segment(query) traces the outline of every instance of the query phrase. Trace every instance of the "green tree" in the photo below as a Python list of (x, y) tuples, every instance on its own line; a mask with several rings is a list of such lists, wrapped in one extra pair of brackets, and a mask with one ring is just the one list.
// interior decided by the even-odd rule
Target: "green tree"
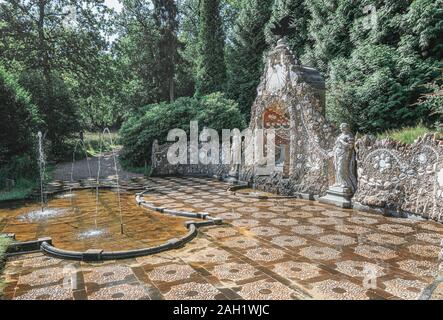
[(220, 131), (229, 128), (233, 129), (237, 128), (241, 129), (245, 127), (245, 122), (236, 102), (227, 98), (221, 93), (214, 93), (200, 98), (194, 97), (179, 98), (172, 103), (161, 102), (162, 103), (145, 106), (140, 112), (127, 119), (122, 126), (120, 132), (121, 140), (124, 146), (121, 156), (124, 162), (132, 166), (139, 166), (144, 165), (145, 161), (150, 162), (151, 150), (152, 143), (156, 139), (161, 143), (165, 143), (169, 130), (176, 128), (182, 129), (189, 133), (189, 129), (190, 121), (194, 120), (198, 121), (200, 128), (207, 127)]
[(137, 0), (124, 0), (123, 9), (116, 19), (119, 36), (114, 45), (113, 51), (119, 64), (118, 71), (122, 81), (121, 98), (123, 105), (128, 106), (130, 110), (136, 110), (144, 105), (166, 101), (172, 101), (181, 96), (193, 94), (193, 81), (189, 81), (191, 77), (188, 73), (190, 69), (182, 57), (181, 50), (183, 46), (178, 35), (179, 29), (178, 10), (175, 1), (165, 0), (156, 0), (151, 3)]
[(310, 19), (308, 25), (308, 37), (311, 41), (305, 47), (303, 56), (301, 58), (304, 63), (308, 65), (316, 68), (327, 77), (329, 70), (329, 63), (336, 58), (349, 56), (355, 47), (350, 39), (350, 34), (349, 30), (352, 26), (354, 21), (363, 14), (360, 4), (360, 0), (313, 0), (311, 1), (305, 1), (305, 5), (309, 13)]
[(175, 100), (176, 82), (176, 66), (181, 58), (178, 51), (180, 44), (177, 37), (178, 28), (177, 9), (175, 1), (171, 0), (153, 0), (154, 8), (153, 14), (155, 23), (159, 33), (158, 50), (158, 57), (156, 75), (158, 79), (157, 81), (165, 83), (165, 85), (161, 86), (159, 93), (163, 101), (167, 96), (171, 102)]
[(286, 37), (291, 48), (298, 58), (304, 53), (309, 41), (308, 34), (308, 24), (310, 20), (310, 13), (307, 8), (304, 0), (276, 0), (273, 5), (271, 17), (265, 29), (265, 33), (267, 41), (270, 47), (274, 47), (277, 39), (270, 30), (274, 23), (286, 16), (291, 16), (293, 20), (292, 26), (295, 27), (296, 31)]
[[(12, 162), (19, 162), (19, 159), (28, 159), (34, 158), (35, 137), (38, 130), (41, 129), (42, 122), (36, 106), (32, 104), (30, 95), (18, 82), (4, 67), (0, 65), (0, 115), (0, 129), (0, 187), (2, 187), (6, 177), (13, 178), (17, 177), (8, 175), (11, 174), (9, 169), (13, 168)], [(22, 172), (23, 176), (27, 172)], [(30, 164), (29, 160), (26, 163)]]
[(267, 45), (264, 32), (265, 26), (270, 17), (272, 0), (244, 0), (233, 30), (232, 43), (228, 49), (227, 61), (228, 71), (227, 92), (229, 97), (237, 101), (243, 114), (249, 119), (251, 106), (256, 96), (256, 88), (258, 86), (263, 67), (263, 53), (267, 49)]
[(406, 25), (407, 31), (411, 32), (419, 48), (421, 53), (425, 58), (432, 57), (441, 61), (443, 58), (443, 0), (416, 0), (411, 3), (409, 11), (407, 15), (407, 23)]
[(32, 93), (33, 102), (37, 105), (47, 126), (47, 137), (51, 140), (52, 152), (59, 153), (63, 149), (63, 142), (79, 129), (78, 113), (79, 101), (74, 100), (73, 89), (66, 86), (65, 79), (75, 79), (84, 86), (92, 85), (100, 66), (100, 56), (108, 46), (104, 35), (107, 25), (106, 15), (110, 12), (101, 0), (9, 0), (0, 3), (0, 33), (1, 37), (0, 54), (5, 59), (5, 65), (14, 70), (16, 74), (21, 74), (21, 84)]
[(23, 73), (20, 79), (20, 84), (28, 90), (31, 94), (33, 103), (39, 106), (39, 110), (42, 118), (45, 124), (46, 137), (50, 143), (50, 149), (53, 155), (58, 159), (66, 154), (65, 147), (65, 142), (80, 130), (79, 114), (77, 106), (69, 89), (61, 77), (56, 75), (55, 73), (51, 73), (51, 85), (48, 89), (45, 82), (46, 78), (43, 72), (37, 71)]
[(197, 95), (201, 96), (218, 91), (223, 91), (226, 77), (226, 71), (224, 49), (225, 36), (224, 36), (222, 20), (220, 14), (220, 0), (202, 0), (200, 6), (200, 14), (198, 50), (199, 51), (198, 62), (196, 90)]
[(435, 76), (435, 66), (429, 65), (421, 60), (419, 56), (405, 55), (389, 45), (376, 45), (368, 44), (355, 49), (349, 58), (338, 58), (331, 63), (331, 70), (328, 97), (328, 116), (338, 124), (344, 121), (350, 123), (355, 131), (370, 133), (378, 132), (409, 125), (414, 125), (421, 120), (428, 122), (429, 109), (425, 106), (415, 104), (420, 94), (424, 90), (423, 85)]

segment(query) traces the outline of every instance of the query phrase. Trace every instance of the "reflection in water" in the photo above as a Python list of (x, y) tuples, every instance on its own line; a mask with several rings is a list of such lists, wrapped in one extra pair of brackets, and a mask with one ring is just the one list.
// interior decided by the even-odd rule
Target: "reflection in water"
[[(102, 249), (107, 250), (122, 250), (144, 248), (161, 244), (171, 239), (180, 237), (188, 233), (184, 223), (187, 219), (164, 215), (141, 208), (137, 205), (133, 194), (125, 193), (121, 194), (122, 215), (124, 216), (125, 234), (120, 233), (120, 212), (116, 193), (110, 190), (100, 190), (97, 216), (95, 190), (82, 190), (65, 194), (50, 200), (42, 212), (38, 203), (31, 203), (16, 207), (0, 208), (0, 232), (15, 233), (17, 240), (22, 241), (34, 240), (46, 236), (52, 237), (55, 246), (63, 249), (74, 250)], [(97, 217), (97, 227), (94, 222)]]

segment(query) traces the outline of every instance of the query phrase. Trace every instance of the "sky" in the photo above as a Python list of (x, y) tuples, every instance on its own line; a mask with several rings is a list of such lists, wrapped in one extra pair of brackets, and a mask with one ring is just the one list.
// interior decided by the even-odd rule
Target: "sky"
[(109, 7), (114, 9), (116, 12), (120, 12), (122, 8), (122, 4), (117, 0), (105, 0), (105, 4)]

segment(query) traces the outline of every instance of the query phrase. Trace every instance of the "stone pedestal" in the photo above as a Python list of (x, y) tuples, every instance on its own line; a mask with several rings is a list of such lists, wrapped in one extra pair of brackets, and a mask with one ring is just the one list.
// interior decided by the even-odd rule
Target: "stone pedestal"
[(350, 188), (346, 188), (334, 186), (331, 186), (327, 191), (327, 195), (319, 199), (319, 202), (322, 203), (334, 205), (341, 208), (352, 208), (351, 197), (352, 199), (353, 194)]

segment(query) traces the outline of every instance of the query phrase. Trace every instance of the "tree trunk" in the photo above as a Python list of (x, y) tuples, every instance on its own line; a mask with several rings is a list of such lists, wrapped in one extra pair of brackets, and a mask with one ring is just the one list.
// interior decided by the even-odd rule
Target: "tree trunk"
[(47, 0), (39, 0), (39, 9), (38, 30), (39, 50), (38, 50), (41, 54), (42, 69), (47, 85), (47, 89), (51, 88), (51, 69), (49, 59), (48, 51), (46, 47), (46, 41), (44, 32), (45, 12), (45, 7), (47, 3)]
[(174, 78), (171, 78), (169, 82), (170, 82), (170, 101), (171, 103), (175, 101), (175, 85)]

